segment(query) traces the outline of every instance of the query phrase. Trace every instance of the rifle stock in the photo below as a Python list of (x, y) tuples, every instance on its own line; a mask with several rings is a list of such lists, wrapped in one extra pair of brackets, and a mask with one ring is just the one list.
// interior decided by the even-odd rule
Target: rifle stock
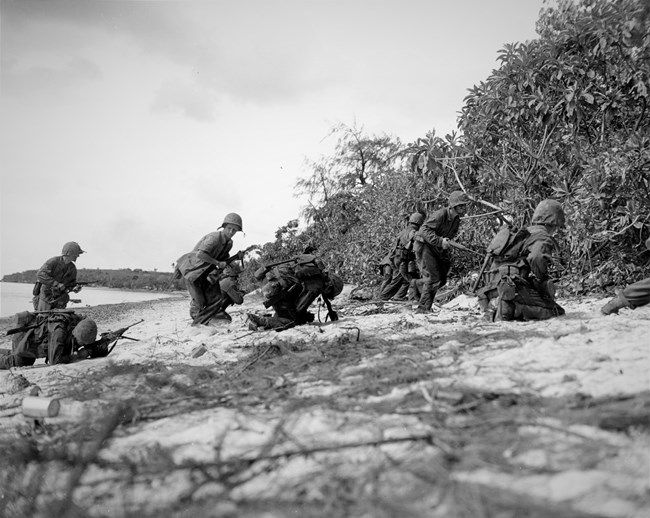
[(488, 252), (485, 257), (477, 278), (474, 283), (471, 289), (471, 293), (475, 293), (481, 281), (483, 275), (487, 267), (491, 261), (493, 256), (491, 252)]

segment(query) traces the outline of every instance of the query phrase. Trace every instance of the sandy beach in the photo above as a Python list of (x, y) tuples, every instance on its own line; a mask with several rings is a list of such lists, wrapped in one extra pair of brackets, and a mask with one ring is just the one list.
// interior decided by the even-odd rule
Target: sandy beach
[[(88, 516), (124, 516), (129, 513), (165, 516), (208, 516), (216, 506), (232, 513), (223, 516), (282, 516), (311, 509), (331, 509), (330, 516), (363, 515), (338, 513), (376, 504), (364, 489), (369, 483), (414, 516), (458, 516), (474, 505), (502, 506), (518, 498), (529, 509), (553, 509), (557, 516), (644, 516), (649, 510), (650, 470), (647, 463), (650, 445), (647, 425), (650, 387), (650, 306), (604, 318), (598, 311), (605, 298), (560, 301), (568, 315), (544, 322), (489, 323), (481, 320), (475, 299), (462, 295), (428, 315), (416, 315), (408, 304), (351, 300), (349, 285), (334, 305), (341, 318), (336, 323), (320, 322), (284, 331), (248, 331), (245, 313), (263, 311), (259, 295), (247, 296), (244, 304), (230, 309), (232, 324), (190, 327), (187, 296), (137, 303), (92, 308), (82, 312), (97, 320), (100, 332), (145, 320), (127, 333), (139, 342), (121, 341), (108, 358), (50, 367), (37, 366), (0, 372), (0, 445), (25, 435), (28, 424), (20, 411), (20, 400), (36, 384), (44, 397), (60, 398), (61, 414), (46, 420), (48, 431), (32, 440), (58, 446), (50, 455), (76, 458), (73, 437), (93, 431), (106, 436), (91, 457), (85, 457), (79, 480), (61, 478), (61, 463), (26, 461), (25, 466), (40, 467), (45, 481), (40, 494), (43, 502), (68, 494)], [(355, 488), (355, 497), (342, 508), (341, 492), (347, 483)], [(8, 472), (15, 486), (27, 472)], [(118, 408), (120, 417), (111, 424), (110, 417)], [(376, 469), (385, 474), (374, 480)]]

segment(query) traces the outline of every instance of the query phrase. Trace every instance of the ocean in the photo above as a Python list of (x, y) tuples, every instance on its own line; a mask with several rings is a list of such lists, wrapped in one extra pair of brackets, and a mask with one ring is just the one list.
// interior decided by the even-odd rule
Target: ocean
[[(88, 287), (83, 287), (79, 293), (70, 293), (71, 298), (82, 300), (80, 304), (69, 303), (67, 308), (74, 309), (82, 309), (87, 306), (94, 306), (102, 304), (115, 304), (127, 302), (137, 302), (168, 297), (172, 295), (153, 291), (149, 292), (129, 291), (108, 288)], [(0, 282), (0, 317), (6, 317), (22, 311), (33, 311), (32, 298), (33, 284), (25, 283)]]

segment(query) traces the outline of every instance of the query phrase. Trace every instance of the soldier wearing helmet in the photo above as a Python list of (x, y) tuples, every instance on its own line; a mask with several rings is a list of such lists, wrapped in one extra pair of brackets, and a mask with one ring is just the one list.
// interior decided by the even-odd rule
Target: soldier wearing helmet
[(220, 275), (229, 263), (236, 258), (243, 258), (243, 253), (239, 252), (233, 256), (228, 257), (233, 245), (232, 239), (237, 232), (243, 231), (243, 224), (241, 216), (235, 213), (230, 213), (225, 216), (219, 229), (206, 235), (197, 243), (192, 251), (185, 254), (176, 261), (176, 273), (183, 278), (191, 298), (190, 307), (190, 315), (194, 320), (201, 310), (215, 302), (221, 295), (219, 284)]
[(467, 206), (471, 200), (463, 191), (454, 191), (449, 195), (448, 206), (433, 213), (424, 223), (415, 236), (414, 249), (419, 270), (422, 277), (420, 298), (416, 312), (421, 313), (430, 312), (437, 290), (446, 284), (447, 275), (451, 265), (451, 259), (448, 250), (449, 246), (449, 240), (454, 238), (458, 233), (460, 225), (460, 219), (466, 212)]
[(97, 333), (97, 327), (95, 321), (70, 311), (60, 311), (54, 310), (48, 313), (39, 313), (21, 312), (16, 315), (17, 333), (13, 333), (12, 352), (0, 358), (0, 369), (6, 369), (33, 365), (38, 358), (45, 358), (45, 362), (51, 365), (63, 363), (69, 363), (77, 359), (87, 358), (88, 355), (80, 355), (84, 348), (91, 348), (96, 339)]
[(325, 266), (320, 259), (311, 254), (302, 254), (293, 260), (276, 266), (266, 274), (261, 288), (265, 298), (264, 304), (266, 308), (273, 308), (274, 312), (273, 316), (262, 316), (251, 313), (247, 315), (249, 322), (249, 329), (253, 330), (264, 329), (273, 329), (280, 330), (309, 323), (314, 321), (315, 315), (308, 310), (310, 306), (320, 295), (327, 307), (327, 316), (333, 321), (338, 319), (337, 313), (332, 309), (330, 301), (341, 293), (343, 286), (343, 281), (338, 275), (325, 271)]
[(505, 227), (497, 234), (488, 247), (488, 251), (492, 256), (492, 262), (485, 276), (487, 285), (478, 292), (479, 304), (489, 320), (541, 320), (563, 315), (566, 311), (555, 301), (555, 289), (549, 277), (549, 268), (553, 255), (558, 249), (558, 244), (553, 237), (557, 230), (565, 224), (564, 212), (560, 203), (551, 199), (545, 199), (538, 204), (533, 214), (531, 225), (517, 231)]
[(68, 242), (63, 245), (61, 255), (49, 258), (37, 272), (37, 281), (34, 287), (33, 294), (34, 309), (42, 311), (53, 309), (60, 309), (65, 308), (70, 300), (68, 292), (79, 292), (82, 288), (77, 283), (77, 270), (74, 263), (81, 254), (85, 253), (77, 242)]
[(418, 211), (410, 215), (407, 225), (398, 235), (388, 258), (391, 269), (391, 278), (381, 286), (379, 298), (382, 300), (389, 300), (393, 298), (396, 300), (405, 300), (410, 284), (412, 280), (419, 277), (417, 270), (409, 266), (415, 264), (414, 239), (416, 233), (423, 223), (425, 218), (423, 214)]
[[(635, 308), (646, 305), (650, 303), (650, 276), (627, 286), (622, 290), (617, 292), (616, 296), (609, 301), (601, 308), (601, 312), (605, 315), (616, 314), (623, 308), (635, 309)], [(645, 242), (646, 249), (650, 251), (650, 237)]]

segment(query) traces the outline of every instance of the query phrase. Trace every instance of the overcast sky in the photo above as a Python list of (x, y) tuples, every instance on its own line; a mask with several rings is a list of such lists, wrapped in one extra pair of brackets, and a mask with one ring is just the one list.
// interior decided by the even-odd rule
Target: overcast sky
[(138, 268), (171, 271), (171, 264), (205, 234), (218, 229), (226, 213), (236, 211), (243, 217), (245, 234), (236, 234), (234, 250), (274, 240), (275, 230), (297, 216), (306, 202), (293, 196), (296, 178), (307, 175), (302, 162), (328, 153), (333, 143), (323, 139), (334, 124), (361, 125), (368, 134), (388, 133), (408, 143), (434, 129), (441, 136), (453, 130), (466, 90), (487, 77), (496, 65), (497, 52), (506, 43), (535, 39), (535, 23), (544, 0), (139, 0), (0, 0), (0, 57), (1, 275), (40, 267), (47, 258), (58, 255), (64, 242), (75, 240), (87, 251), (76, 263), (79, 268)]

